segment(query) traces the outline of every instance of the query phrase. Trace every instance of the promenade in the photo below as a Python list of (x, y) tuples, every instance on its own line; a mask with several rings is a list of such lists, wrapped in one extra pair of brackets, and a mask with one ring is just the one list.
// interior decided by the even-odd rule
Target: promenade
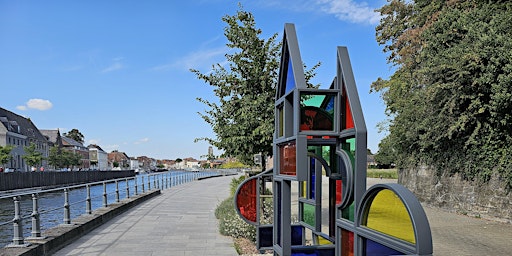
[[(68, 255), (82, 255), (86, 256), (99, 255), (147, 256), (170, 255), (213, 255), (226, 256), (237, 255), (231, 238), (222, 236), (218, 232), (218, 222), (214, 215), (214, 210), (219, 203), (229, 196), (229, 184), (233, 176), (227, 176), (197, 181), (185, 184), (162, 191), (162, 195), (156, 197), (140, 205), (117, 217), (54, 254), (59, 256)], [(425, 207), (432, 231), (434, 247), (434, 255), (510, 255), (512, 251), (512, 225), (450, 213), (433, 208)], [(382, 182), (395, 182), (391, 180), (368, 179), (368, 187), (374, 184)]]
[(214, 210), (219, 203), (229, 196), (229, 184), (234, 176), (223, 176), (186, 183), (169, 189), (163, 190), (161, 195), (143, 203), (94, 230), (54, 254), (58, 256), (68, 255), (85, 256), (101, 255), (110, 256), (167, 256), (171, 255), (182, 256), (196, 255), (227, 256), (237, 255), (231, 238), (220, 235), (218, 231), (218, 222), (214, 215)]

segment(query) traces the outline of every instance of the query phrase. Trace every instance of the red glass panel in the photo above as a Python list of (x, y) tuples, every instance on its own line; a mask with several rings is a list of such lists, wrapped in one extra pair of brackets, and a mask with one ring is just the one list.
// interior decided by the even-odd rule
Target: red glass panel
[(285, 175), (291, 175), (296, 176), (296, 145), (294, 141), (293, 143), (289, 143), (285, 145), (279, 145), (280, 163), (279, 162), (280, 169), (280, 174)]
[(354, 128), (354, 124), (350, 106), (350, 103), (348, 98), (346, 92), (345, 88), (343, 88), (343, 101), (345, 102), (344, 111), (345, 112), (343, 112), (345, 116), (344, 119), (343, 129), (347, 129)]
[(342, 180), (336, 180), (336, 204), (341, 204), (342, 200), (342, 188), (343, 190)]
[(341, 255), (348, 256), (353, 256), (354, 254), (354, 235), (353, 233), (343, 229), (341, 233)]
[(256, 191), (257, 179), (251, 179), (243, 183), (239, 190), (236, 196), (237, 206), (242, 216), (248, 220), (256, 223), (257, 216), (256, 215)]

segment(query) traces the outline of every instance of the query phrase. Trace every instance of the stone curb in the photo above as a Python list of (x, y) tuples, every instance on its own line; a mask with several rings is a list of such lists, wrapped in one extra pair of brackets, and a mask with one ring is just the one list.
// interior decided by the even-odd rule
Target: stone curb
[(0, 256), (43, 256), (50, 255), (110, 220), (133, 207), (149, 199), (161, 194), (161, 190), (153, 190), (121, 201), (121, 202), (112, 204), (105, 208), (100, 208), (96, 210), (90, 215), (82, 215), (72, 220), (72, 224), (67, 225), (63, 224), (49, 229), (42, 233), (43, 239), (25, 239), (26, 243), (30, 243), (30, 245), (23, 247), (8, 247), (0, 248)]

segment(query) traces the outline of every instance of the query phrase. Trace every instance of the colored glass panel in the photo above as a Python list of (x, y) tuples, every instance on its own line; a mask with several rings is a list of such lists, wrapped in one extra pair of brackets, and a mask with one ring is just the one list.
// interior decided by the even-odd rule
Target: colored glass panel
[(333, 115), (328, 113), (320, 108), (312, 106), (306, 106), (301, 108), (300, 131), (313, 130), (326, 130), (330, 131), (334, 130)]
[(264, 247), (272, 247), (273, 243), (273, 227), (271, 226), (260, 227), (262, 226), (258, 227), (258, 242), (259, 242), (258, 246), (259, 248)]
[(304, 203), (302, 205), (302, 212), (303, 216), (302, 217), (302, 221), (313, 227), (315, 227), (315, 218), (316, 220), (315, 213), (315, 206)]
[(392, 191), (388, 189), (384, 189), (379, 191), (371, 203), (366, 220), (366, 226), (372, 229), (415, 244), (415, 237), (412, 222), (405, 206), (400, 198)]
[(291, 228), (291, 233), (292, 231), (291, 238), (292, 245), (302, 245), (303, 241), (304, 232), (304, 228), (302, 226), (298, 225), (292, 225)]
[(296, 146), (295, 141), (284, 145), (279, 145), (280, 161), (279, 166), (280, 164), (280, 168), (279, 170), (281, 175), (289, 175), (296, 176)]
[(286, 81), (285, 94), (289, 92), (295, 88), (295, 84), (294, 75), (293, 71), (292, 62), (288, 55), (286, 59), (288, 63), (287, 64), (287, 70)]
[(342, 200), (342, 195), (343, 195), (342, 193), (343, 189), (342, 180), (336, 180), (336, 204), (341, 204)]
[(403, 255), (403, 253), (383, 245), (374, 241), (367, 239), (365, 239), (364, 245), (365, 251), (365, 255), (368, 256), (374, 256), (393, 255)]
[(351, 202), (353, 203), (349, 206), (343, 209), (342, 210), (342, 218), (347, 220), (354, 221), (354, 202)]
[(303, 247), (299, 248), (292, 248), (292, 256), (334, 256), (335, 254), (335, 248), (324, 248), (306, 247)]
[(347, 129), (354, 128), (354, 123), (351, 109), (350, 104), (349, 97), (348, 99), (347, 94), (345, 89), (343, 86), (342, 103), (343, 103), (342, 110), (343, 121), (342, 124), (342, 129)]
[(256, 191), (257, 179), (250, 179), (243, 183), (240, 188), (236, 197), (237, 203), (238, 208), (242, 216), (248, 220), (256, 223)]
[(342, 229), (341, 234), (341, 255), (348, 256), (353, 256), (354, 254), (354, 236), (353, 232), (348, 231), (344, 229)]
[(334, 244), (331, 241), (321, 236), (317, 236), (318, 240), (318, 245), (325, 245)]
[(307, 190), (307, 182), (305, 181), (300, 183), (302, 184), (302, 186), (301, 195), (299, 195), (303, 198), (306, 198), (307, 192), (306, 194)]

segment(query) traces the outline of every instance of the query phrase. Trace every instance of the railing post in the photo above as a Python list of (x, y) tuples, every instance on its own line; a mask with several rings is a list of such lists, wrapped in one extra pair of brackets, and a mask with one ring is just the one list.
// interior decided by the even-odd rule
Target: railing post
[(116, 180), (115, 183), (115, 188), (116, 186), (115, 190), (116, 202), (120, 202), (119, 189), (118, 180)]
[(135, 176), (134, 181), (134, 188), (135, 190), (134, 191), (135, 195), (138, 195), (138, 189), (137, 180), (137, 176)]
[(15, 213), (13, 221), (13, 232), (14, 232), (12, 245), (15, 246), (19, 246), (24, 245), (23, 229), (22, 220), (20, 212), (20, 197), (13, 197), (15, 210)]
[(91, 194), (90, 186), (88, 183), (86, 186), (86, 194), (87, 192), (86, 201), (86, 213), (88, 214), (92, 214), (92, 206), (90, 192)]
[(64, 224), (71, 224), (70, 212), (69, 195), (68, 188), (64, 188), (64, 218), (63, 220)]
[(142, 193), (145, 193), (145, 187), (144, 180), (144, 176), (141, 177), (142, 181), (141, 179), (142, 183), (141, 181), (142, 189)]
[(153, 187), (156, 189), (158, 189), (157, 184), (157, 177), (155, 176), (153, 176)]
[(107, 197), (107, 193), (106, 182), (103, 182), (103, 207), (107, 207), (108, 205)]
[(172, 173), (169, 173), (169, 188), (173, 187), (172, 186)]
[(148, 190), (151, 190), (151, 177), (152, 176), (148, 175)]
[(32, 221), (32, 225), (31, 238), (39, 238), (41, 237), (40, 222), (40, 215), (38, 209), (38, 198), (36, 193), (32, 194), (33, 210), (32, 214), (31, 215)]
[(160, 184), (160, 179), (157, 177), (161, 175), (157, 175), (155, 178), (156, 183), (156, 187), (157, 189), (161, 189)]
[(126, 187), (126, 198), (130, 198), (129, 183), (128, 178), (125, 179)]

